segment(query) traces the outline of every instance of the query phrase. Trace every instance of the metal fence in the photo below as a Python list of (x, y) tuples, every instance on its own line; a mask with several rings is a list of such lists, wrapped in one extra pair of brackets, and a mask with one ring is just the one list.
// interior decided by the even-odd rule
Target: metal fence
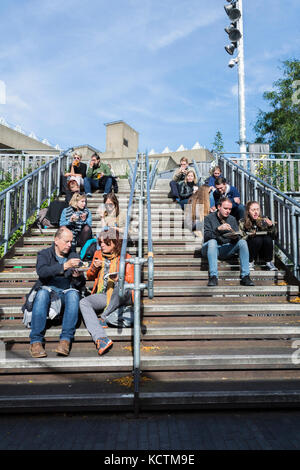
[(0, 182), (6, 179), (9, 177), (11, 181), (17, 180), (23, 178), (25, 175), (30, 173), (44, 164), (49, 162), (58, 155), (58, 152), (54, 154), (52, 150), (48, 152), (43, 150), (39, 152), (30, 150), (17, 152), (6, 151), (2, 149), (0, 153)]
[(300, 154), (298, 153), (285, 154), (279, 153), (275, 153), (263, 154), (250, 152), (245, 154), (246, 158), (240, 158), (241, 154), (229, 153), (221, 153), (221, 155), (226, 156), (243, 168), (272, 186), (287, 194), (300, 194)]
[(276, 241), (276, 246), (279, 251), (278, 254), (286, 265), (292, 272), (295, 277), (300, 281), (300, 204), (292, 198), (288, 196), (278, 189), (272, 186), (241, 166), (241, 160), (233, 160), (224, 154), (216, 155), (216, 160), (222, 171), (222, 175), (226, 178), (230, 185), (237, 187), (241, 195), (241, 203), (246, 204), (247, 201), (254, 200), (258, 202), (262, 208), (263, 214), (268, 216), (277, 224), (278, 230), (278, 237)]
[[(134, 289), (134, 320), (133, 353), (134, 402), (134, 406), (135, 414), (138, 414), (139, 408), (140, 358), (140, 334), (141, 302), (141, 294), (143, 290), (147, 289), (149, 298), (153, 298), (154, 294), (153, 284), (154, 282), (154, 264), (152, 240), (151, 213), (151, 208), (150, 193), (151, 185), (154, 179), (154, 173), (150, 171), (149, 160), (147, 155), (138, 153), (134, 168), (131, 168), (131, 190), (128, 207), (126, 224), (125, 228), (120, 260), (119, 277), (119, 294), (122, 298), (126, 289)], [(128, 239), (128, 234), (134, 196), (138, 203), (139, 230), (138, 237), (138, 252), (136, 256), (128, 259), (125, 258), (127, 249)], [(134, 284), (129, 284), (125, 283), (125, 271), (126, 263), (130, 263), (134, 264)], [(145, 202), (147, 210), (147, 239), (148, 243), (147, 256), (144, 258), (144, 236)], [(148, 268), (148, 278), (147, 283), (142, 283), (142, 267), (147, 264)]]
[(68, 152), (64, 152), (59, 155), (54, 157), (48, 162), (26, 176), (0, 193), (0, 218), (1, 222), (0, 229), (0, 246), (4, 245), (4, 255), (7, 253), (10, 239), (17, 230), (22, 229), (22, 233), (25, 233), (28, 221), (46, 200), (50, 202), (52, 196), (56, 193), (58, 194), (60, 189), (60, 179), (61, 175), (69, 165), (70, 156)]

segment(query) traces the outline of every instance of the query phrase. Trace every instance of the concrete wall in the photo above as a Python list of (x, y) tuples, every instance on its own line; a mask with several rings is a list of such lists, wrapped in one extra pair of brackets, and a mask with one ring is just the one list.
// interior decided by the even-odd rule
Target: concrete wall
[[(59, 154), (60, 151), (49, 145), (47, 145), (18, 131), (15, 130), (0, 123), (0, 148), (9, 148), (19, 150), (41, 150), (50, 151), (54, 154)], [(34, 154), (35, 152), (31, 152)]]
[(138, 150), (139, 140), (139, 135), (137, 131), (136, 131), (123, 121), (114, 122), (106, 124), (106, 152), (110, 152), (113, 159), (118, 158), (135, 158)]

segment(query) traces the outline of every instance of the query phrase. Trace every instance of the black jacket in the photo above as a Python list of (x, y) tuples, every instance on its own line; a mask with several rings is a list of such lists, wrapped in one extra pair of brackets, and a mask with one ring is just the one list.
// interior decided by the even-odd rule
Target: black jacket
[[(53, 277), (60, 276), (69, 278), (70, 282), (70, 287), (82, 292), (84, 289), (86, 282), (84, 274), (78, 277), (72, 277), (72, 268), (64, 271), (63, 266), (57, 261), (55, 251), (54, 242), (51, 247), (42, 250), (38, 253), (37, 258), (36, 271), (39, 277), (30, 291), (26, 296), (25, 304), (22, 307), (22, 311), (28, 308), (28, 300), (32, 292), (39, 290), (43, 286), (47, 286), (51, 284), (51, 280)], [(68, 256), (68, 260), (72, 258), (79, 258), (78, 254), (72, 251)]]
[(194, 190), (194, 186), (198, 186), (194, 183), (187, 183), (183, 181), (182, 181), (178, 183), (178, 190), (180, 198), (181, 199), (187, 199), (193, 195)]
[[(43, 285), (49, 285), (51, 282), (51, 278), (58, 276), (69, 278), (70, 282), (70, 287), (72, 287), (79, 290), (85, 286), (85, 278), (83, 274), (78, 277), (72, 277), (72, 269), (64, 270), (63, 266), (58, 262), (56, 258), (55, 247), (54, 242), (51, 247), (42, 250), (38, 253), (37, 258), (36, 271), (39, 277), (38, 281)], [(67, 256), (67, 260), (74, 258), (79, 258), (79, 254), (72, 252)]]
[(204, 243), (212, 239), (216, 239), (219, 245), (227, 243), (235, 243), (242, 237), (238, 236), (233, 240), (229, 238), (224, 237), (223, 235), (230, 232), (229, 230), (223, 231), (218, 231), (218, 227), (224, 223), (228, 223), (234, 231), (239, 231), (239, 227), (236, 218), (230, 215), (225, 219), (221, 220), (218, 216), (218, 211), (216, 211), (211, 213), (204, 218)]

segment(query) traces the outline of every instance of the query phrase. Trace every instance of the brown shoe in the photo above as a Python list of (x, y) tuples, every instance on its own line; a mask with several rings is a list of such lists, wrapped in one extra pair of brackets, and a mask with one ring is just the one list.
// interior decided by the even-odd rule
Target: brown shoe
[(60, 340), (59, 344), (55, 350), (56, 353), (64, 356), (68, 356), (70, 351), (70, 341), (66, 340)]
[(30, 345), (30, 353), (33, 358), (39, 358), (46, 357), (47, 355), (45, 350), (41, 342), (35, 342), (31, 344)]

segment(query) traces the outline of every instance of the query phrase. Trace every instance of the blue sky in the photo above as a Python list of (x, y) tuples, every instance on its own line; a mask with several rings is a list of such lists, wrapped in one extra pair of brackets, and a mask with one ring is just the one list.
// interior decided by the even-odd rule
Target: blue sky
[[(0, 7), (1, 29), (0, 62), (0, 78), (6, 85), (6, 104), (0, 104), (0, 115), (8, 122), (64, 148), (84, 144), (88, 144), (105, 151), (105, 122), (124, 120), (140, 133), (140, 151), (155, 149), (158, 154), (167, 146), (174, 151), (181, 145), (191, 149), (197, 140), (203, 147), (211, 148), (216, 132), (221, 131), (227, 151), (238, 151), (239, 126), (238, 121), (237, 68), (230, 69), (227, 64), (231, 57), (223, 50), (229, 39), (223, 29), (230, 23), (224, 9), (226, 0), (87, 0), (2, 0)], [(263, 92), (272, 88), (272, 83), (282, 75), (279, 69), (282, 59), (299, 58), (300, 44), (299, 26), (300, 0), (244, 0), (244, 31), (247, 140), (251, 142), (255, 137), (252, 129), (259, 108), (267, 109), (262, 97)]]

